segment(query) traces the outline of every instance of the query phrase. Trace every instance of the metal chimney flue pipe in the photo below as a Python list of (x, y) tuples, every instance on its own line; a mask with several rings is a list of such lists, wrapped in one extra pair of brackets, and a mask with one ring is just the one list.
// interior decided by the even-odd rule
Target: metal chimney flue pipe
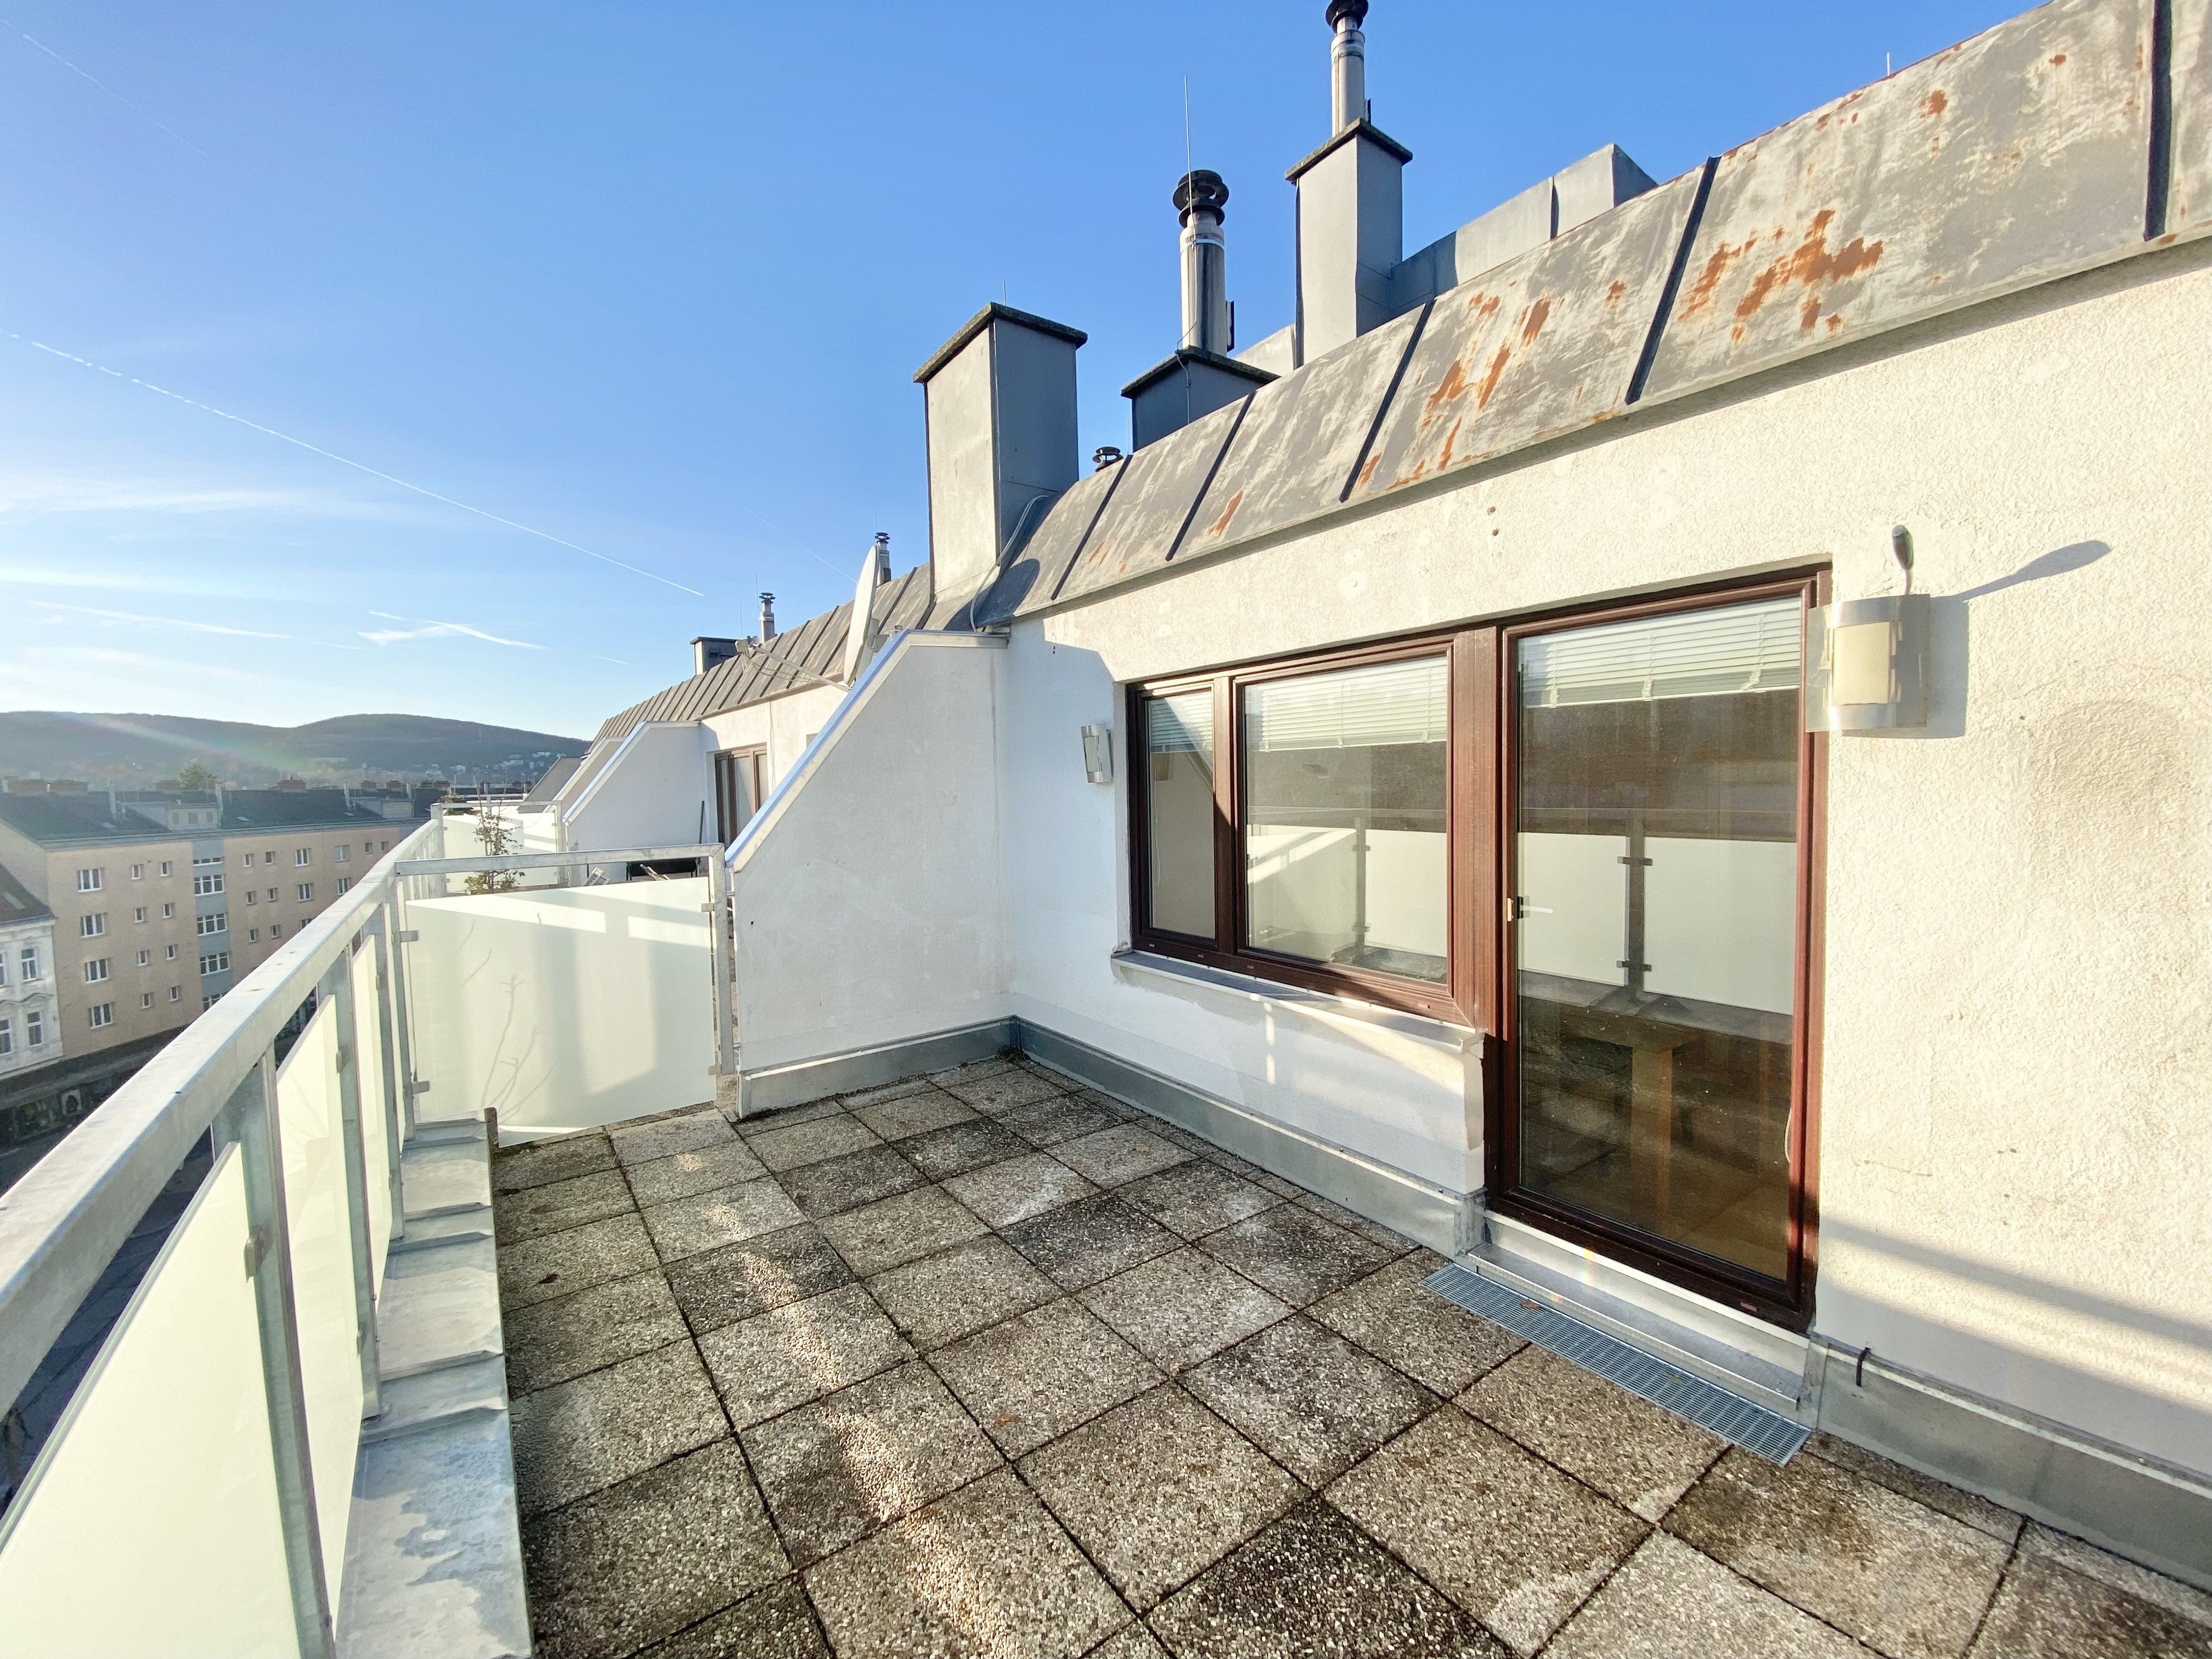
[(878, 532), (873, 537), (874, 573), (874, 584), (878, 586), (889, 584), (891, 580), (890, 539), (888, 532)]
[(771, 592), (763, 592), (760, 595), (761, 601), (759, 629), (760, 637), (763, 643), (776, 636), (776, 627), (773, 606), (775, 596)]
[(1361, 27), (1369, 9), (1365, 0), (1331, 0), (1325, 14), (1334, 33), (1332, 50), (1332, 132), (1339, 131), (1368, 118), (1364, 76), (1364, 42)]
[(1230, 190), (1217, 173), (1200, 168), (1185, 174), (1172, 196), (1182, 222), (1182, 348), (1226, 356), (1233, 345), (1225, 278), (1225, 252), (1221, 228)]

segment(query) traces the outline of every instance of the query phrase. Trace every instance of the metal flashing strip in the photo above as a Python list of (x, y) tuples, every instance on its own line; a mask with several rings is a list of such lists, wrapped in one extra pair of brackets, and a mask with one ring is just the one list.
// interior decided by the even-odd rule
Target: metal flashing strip
[(1425, 1279), (1425, 1286), (1447, 1301), (1511, 1330), (1574, 1364), (1602, 1377), (1776, 1465), (1786, 1464), (1811, 1437), (1809, 1428), (1650, 1358), (1643, 1352), (1455, 1263)]

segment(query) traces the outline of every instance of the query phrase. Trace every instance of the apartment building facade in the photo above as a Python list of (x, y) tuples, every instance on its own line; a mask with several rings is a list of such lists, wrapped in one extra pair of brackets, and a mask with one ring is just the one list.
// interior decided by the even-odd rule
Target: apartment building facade
[(4, 867), (0, 867), (0, 1079), (60, 1059), (64, 1050), (54, 972), (54, 918), (51, 910)]

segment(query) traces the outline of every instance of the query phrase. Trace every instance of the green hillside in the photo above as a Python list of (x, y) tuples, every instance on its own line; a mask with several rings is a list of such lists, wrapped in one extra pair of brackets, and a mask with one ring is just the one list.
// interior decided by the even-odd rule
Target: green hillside
[(197, 759), (227, 780), (251, 785), (289, 774), (385, 777), (430, 771), (492, 773), (510, 768), (532, 776), (555, 757), (582, 754), (587, 740), (472, 722), (398, 714), (367, 714), (337, 717), (292, 727), (149, 714), (20, 711), (0, 713), (0, 776), (74, 777), (96, 783), (143, 786), (175, 775), (180, 765)]

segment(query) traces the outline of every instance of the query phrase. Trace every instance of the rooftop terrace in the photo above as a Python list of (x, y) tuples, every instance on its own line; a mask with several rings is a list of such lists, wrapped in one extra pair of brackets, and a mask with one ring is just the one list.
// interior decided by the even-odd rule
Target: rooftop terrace
[(1421, 1284), (1442, 1258), (1139, 1110), (1017, 1055), (744, 1120), (696, 1109), (501, 1152), (493, 1172), (522, 1541), (537, 1650), (547, 1659), (957, 1656), (2161, 1656), (2212, 1655), (2212, 1598), (1825, 1435), (1778, 1468), (1441, 1299)]

